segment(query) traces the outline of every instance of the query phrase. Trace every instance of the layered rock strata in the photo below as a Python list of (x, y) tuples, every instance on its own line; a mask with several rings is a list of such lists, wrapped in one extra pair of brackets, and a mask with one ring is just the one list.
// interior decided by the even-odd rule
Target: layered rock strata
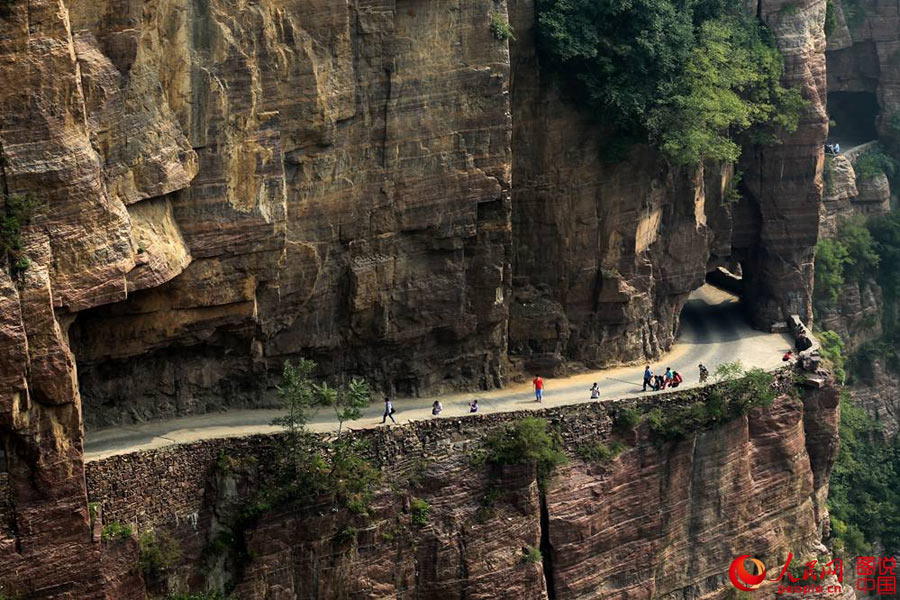
[[(671, 171), (646, 148), (635, 149), (629, 164), (611, 168), (596, 161), (592, 125), (543, 81), (530, 37), (533, 6), (527, 1), (454, 0), (448, 3), (302, 0), (254, 2), (31, 0), (0, 5), (0, 179), (3, 195), (34, 194), (40, 206), (21, 236), (30, 267), (16, 278), (0, 270), (0, 431), (12, 517), (0, 520), (0, 583), (27, 582), (30, 597), (129, 598), (134, 597), (133, 544), (103, 553), (93, 536), (85, 496), (81, 443), (84, 426), (202, 412), (226, 406), (265, 404), (283, 360), (303, 355), (319, 360), (324, 374), (366, 375), (383, 391), (403, 394), (501, 385), (509, 349), (557, 366), (566, 358), (602, 365), (656, 355), (672, 344), (681, 303), (711, 265), (739, 257), (754, 291), (750, 299), (761, 323), (804, 309), (809, 297), (810, 210), (819, 187), (821, 141), (816, 99), (821, 70), (819, 10), (825, 3), (811, 3), (773, 27), (788, 61), (787, 83), (801, 84), (811, 104), (800, 131), (782, 147), (754, 153), (747, 200), (736, 207), (720, 207), (730, 172), (712, 167), (693, 173)], [(494, 14), (519, 28), (516, 56), (489, 32)], [(775, 4), (762, 7), (767, 22), (784, 12)], [(511, 198), (513, 180), (523, 181), (522, 195)]]

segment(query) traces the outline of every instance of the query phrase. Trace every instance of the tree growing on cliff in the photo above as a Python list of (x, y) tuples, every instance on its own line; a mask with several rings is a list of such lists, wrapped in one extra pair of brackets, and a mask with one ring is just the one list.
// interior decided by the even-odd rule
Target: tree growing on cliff
[(306, 433), (305, 427), (311, 417), (316, 405), (315, 384), (311, 378), (317, 366), (314, 361), (300, 358), (295, 366), (288, 361), (285, 362), (282, 374), (282, 382), (276, 388), (287, 414), (272, 419), (271, 424), (284, 428), (287, 436), (288, 444), (296, 448)]
[(344, 422), (361, 418), (363, 409), (371, 404), (371, 391), (368, 383), (360, 379), (352, 378), (347, 386), (329, 387), (326, 382), (316, 386), (315, 391), (319, 403), (333, 407), (339, 423), (338, 434), (340, 436)]
[(538, 0), (537, 23), (539, 46), (544, 61), (572, 84), (578, 100), (599, 114), (615, 139), (653, 143), (673, 164), (694, 165), (704, 158), (735, 161), (740, 149), (731, 136), (754, 127), (753, 142), (774, 142), (774, 131), (793, 131), (797, 126), (803, 101), (798, 91), (782, 87), (783, 61), (770, 32), (755, 18), (745, 13), (737, 0)]
[(276, 387), (287, 414), (272, 420), (272, 424), (283, 427), (291, 440), (302, 437), (306, 425), (318, 409), (323, 406), (332, 406), (339, 423), (338, 436), (345, 421), (359, 419), (362, 415), (362, 410), (371, 403), (371, 389), (366, 381), (353, 377), (348, 384), (332, 387), (325, 382), (317, 383), (312, 379), (317, 367), (316, 362), (301, 357), (294, 366), (289, 362), (285, 362), (282, 377), (282, 383)]
[(554, 470), (567, 462), (566, 456), (560, 448), (559, 440), (548, 428), (547, 420), (532, 418), (524, 418), (514, 423), (492, 432), (486, 437), (485, 445), (487, 450), (486, 461), (495, 465), (534, 465), (539, 486), (543, 491)]

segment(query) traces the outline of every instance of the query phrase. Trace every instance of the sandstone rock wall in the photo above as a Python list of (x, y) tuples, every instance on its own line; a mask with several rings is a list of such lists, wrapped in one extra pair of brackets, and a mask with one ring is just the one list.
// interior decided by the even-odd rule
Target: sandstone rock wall
[[(514, 413), (416, 423), (398, 428), (360, 431), (371, 443), (372, 455), (383, 466), (387, 480), (373, 502), (371, 519), (317, 505), (285, 507), (263, 517), (247, 534), (250, 557), (239, 573), (225, 569), (241, 599), (289, 596), (439, 598), (451, 596), (548, 598), (646, 598), (673, 595), (697, 597), (724, 589), (730, 558), (742, 552), (782, 561), (788, 550), (798, 554), (816, 547), (821, 537), (828, 477), (837, 449), (837, 389), (805, 391), (802, 401), (784, 396), (772, 407), (677, 443), (655, 444), (645, 426), (626, 439), (630, 447), (614, 461), (601, 465), (588, 464), (576, 457), (583, 445), (619, 436), (611, 431), (611, 403), (549, 409), (540, 413), (557, 427), (571, 460), (549, 484), (543, 509), (531, 470), (510, 468), (492, 483), (484, 467), (473, 467), (468, 458), (487, 430), (524, 415)], [(262, 436), (243, 440), (219, 440), (111, 458), (87, 464), (89, 499), (102, 503), (104, 517), (176, 533), (187, 555), (171, 581), (174, 586), (215, 584), (224, 573), (191, 567), (195, 557), (221, 529), (223, 512), (241, 498), (245, 473), (262, 468), (274, 440)], [(409, 503), (412, 497), (425, 499), (431, 506), (426, 526), (410, 523)], [(697, 400), (697, 392), (666, 396), (665, 408)], [(525, 546), (542, 547), (545, 561), (532, 564), (523, 560)], [(223, 471), (215, 465), (224, 452), (230, 465), (254, 465), (245, 471), (233, 466)]]
[[(145, 11), (139, 2), (126, 3), (126, 16), (117, 3), (75, 3), (75, 26), (86, 39), (117, 39), (97, 44), (96, 52), (122, 68), (118, 76), (132, 82), (138, 69), (148, 75), (167, 108), (154, 117), (186, 135), (197, 154), (198, 174), (188, 189), (172, 196), (172, 213), (195, 260), (173, 283), (79, 316), (71, 334), (78, 356), (87, 425), (205, 411), (223, 405), (260, 404), (285, 358), (304, 354), (320, 361), (325, 372), (365, 375), (387, 390), (407, 394), (426, 389), (494, 387), (503, 381), (509, 277), (508, 271), (510, 159), (507, 45), (490, 36), (491, 13), (505, 14), (504, 5), (479, 0), (460, 2), (274, 2), (235, 7), (227, 3), (158, 2)], [(149, 246), (144, 254), (155, 257), (160, 250)]]
[[(283, 359), (303, 355), (319, 360), (325, 373), (364, 374), (386, 391), (404, 394), (502, 385), (509, 348), (558, 363), (566, 357), (601, 365), (656, 355), (673, 341), (681, 304), (709, 264), (738, 248), (754, 284), (756, 313), (801, 312), (809, 296), (808, 218), (819, 183), (817, 104), (789, 145), (755, 155), (754, 197), (736, 216), (718, 206), (730, 172), (709, 168), (701, 173), (671, 172), (646, 149), (636, 149), (629, 165), (612, 168), (597, 162), (590, 124), (555, 95), (534, 61), (528, 2), (392, 0), (149, 1), (33, 0), (0, 4), (0, 191), (4, 194), (33, 193), (42, 203), (22, 237), (31, 268), (16, 278), (0, 268), (0, 441), (8, 458), (13, 527), (0, 531), (0, 581), (26, 581), (32, 597), (139, 598), (140, 579), (130, 566), (133, 543), (103, 552), (92, 535), (85, 494), (81, 444), (84, 426), (187, 414), (234, 405), (263, 405)], [(820, 75), (815, 2), (776, 32), (789, 58), (788, 77), (813, 98)], [(512, 61), (508, 44), (490, 36), (491, 14), (512, 18), (522, 40)], [(524, 182), (521, 196), (510, 198), (516, 176)], [(515, 268), (520, 305), (511, 308)], [(64, 575), (46, 565), (69, 565)]]
[[(535, 47), (534, 1), (522, 0), (510, 4), (510, 18), (519, 40), (512, 46), (513, 176), (513, 295), (510, 318), (510, 354), (529, 356), (534, 369), (554, 370), (554, 363), (568, 357), (596, 367), (656, 357), (671, 346), (677, 333), (680, 310), (689, 293), (704, 281), (714, 235), (707, 221), (728, 210), (721, 206), (722, 192), (732, 172), (713, 169), (706, 173), (672, 169), (646, 146), (632, 149), (626, 158), (615, 163), (604, 157), (603, 146), (612, 143), (597, 120), (563, 93), (551, 73), (542, 70)], [(727, 227), (718, 234), (730, 241), (730, 231)], [(726, 216), (714, 220), (729, 225)]]
[(771, 28), (785, 60), (784, 84), (799, 89), (806, 103), (797, 131), (785, 137), (780, 145), (744, 148), (740, 163), (744, 174), (745, 191), (752, 206), (751, 211), (759, 215), (759, 236), (749, 239), (744, 235), (734, 241), (735, 253), (741, 260), (747, 293), (746, 300), (750, 302), (756, 324), (763, 328), (797, 313), (809, 324), (812, 317), (811, 297), (813, 274), (813, 249), (816, 242), (823, 185), (822, 174), (824, 159), (823, 145), (828, 125), (826, 110), (826, 77), (824, 22), (826, 2), (819, 0), (798, 3), (778, 0), (763, 0), (756, 5), (759, 16)]

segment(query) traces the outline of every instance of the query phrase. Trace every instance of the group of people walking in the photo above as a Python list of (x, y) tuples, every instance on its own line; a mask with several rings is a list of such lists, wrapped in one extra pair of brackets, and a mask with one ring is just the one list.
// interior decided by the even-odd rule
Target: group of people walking
[[(643, 376), (643, 391), (651, 390), (656, 391), (668, 388), (677, 388), (684, 380), (680, 373), (667, 367), (663, 375), (654, 374), (650, 365), (646, 365)], [(532, 382), (532, 386), (535, 396), (535, 401), (539, 403), (543, 401), (544, 380), (536, 374)], [(385, 424), (388, 418), (395, 424), (394, 416), (395, 411), (391, 398), (387, 397), (385, 401), (385, 407), (381, 424)], [(589, 389), (590, 399), (597, 400), (600, 396), (599, 384), (595, 381)], [(431, 412), (433, 416), (439, 416), (443, 410), (442, 403), (438, 400), (434, 400)], [(700, 377), (700, 383), (706, 383), (710, 371), (701, 363), (699, 367)], [(477, 413), (479, 409), (478, 399), (474, 399), (469, 404), (469, 413)]]

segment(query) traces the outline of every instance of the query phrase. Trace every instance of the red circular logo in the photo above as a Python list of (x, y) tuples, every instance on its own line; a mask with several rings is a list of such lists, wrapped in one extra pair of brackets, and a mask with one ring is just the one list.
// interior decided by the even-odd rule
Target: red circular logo
[[(760, 560), (753, 558), (749, 555), (743, 555), (736, 558), (731, 564), (729, 570), (729, 576), (732, 583), (737, 589), (747, 592), (751, 591), (759, 587), (764, 580), (766, 571), (765, 565)], [(752, 574), (746, 570), (745, 563), (746, 560), (751, 561), (756, 568), (757, 574)]]

